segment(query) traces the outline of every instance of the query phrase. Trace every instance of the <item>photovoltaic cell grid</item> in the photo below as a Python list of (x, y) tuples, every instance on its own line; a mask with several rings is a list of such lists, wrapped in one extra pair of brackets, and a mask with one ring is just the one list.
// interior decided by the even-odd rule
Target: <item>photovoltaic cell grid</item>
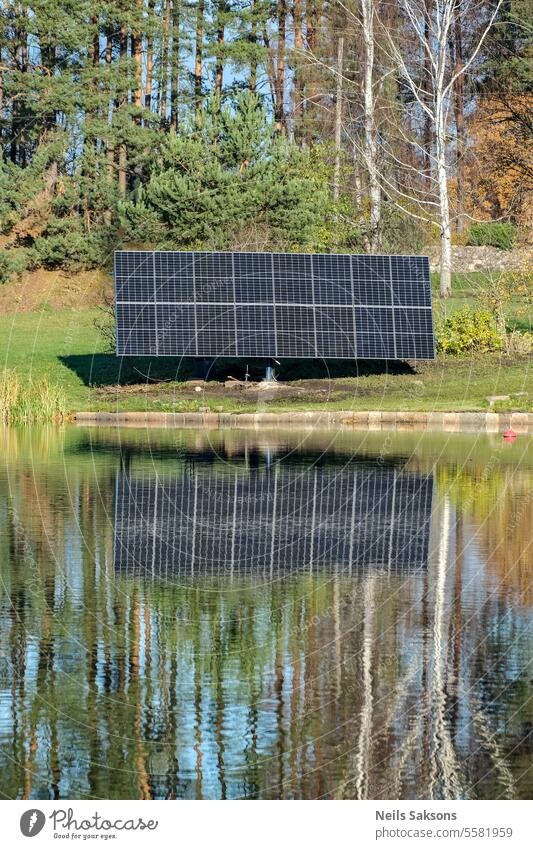
[(148, 477), (122, 472), (117, 479), (115, 510), (114, 561), (116, 571), (131, 574), (186, 576), (237, 572), (260, 574), (317, 567), (347, 570), (364, 567), (417, 570), (427, 567), (433, 485), (433, 475), (408, 473), (386, 468), (349, 466), (329, 469), (321, 466), (285, 468), (278, 463), (267, 469), (219, 473), (206, 465), (196, 464), (180, 476)]
[(117, 324), (117, 354), (124, 356), (146, 355), (167, 356), (257, 356), (311, 358), (434, 359), (434, 344), (429, 267), (427, 257), (348, 255), (120, 251), (115, 253), (115, 285)]

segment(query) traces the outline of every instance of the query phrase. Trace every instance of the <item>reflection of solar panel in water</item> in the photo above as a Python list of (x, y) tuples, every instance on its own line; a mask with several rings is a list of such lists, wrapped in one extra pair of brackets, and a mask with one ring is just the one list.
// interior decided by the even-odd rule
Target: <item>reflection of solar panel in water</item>
[(118, 355), (279, 357), (294, 358), (327, 358), (434, 359), (434, 344), (428, 257), (239, 253), (118, 251), (115, 255), (115, 281)]
[(115, 568), (122, 572), (186, 575), (237, 572), (265, 573), (287, 569), (309, 569), (315, 566), (347, 569), (366, 566), (419, 569), (427, 565), (433, 483), (432, 477), (372, 466), (350, 465), (339, 468), (321, 466), (289, 467), (276, 463), (272, 467), (229, 471), (222, 474), (199, 464), (174, 477), (149, 477), (121, 474), (117, 482), (115, 517)]

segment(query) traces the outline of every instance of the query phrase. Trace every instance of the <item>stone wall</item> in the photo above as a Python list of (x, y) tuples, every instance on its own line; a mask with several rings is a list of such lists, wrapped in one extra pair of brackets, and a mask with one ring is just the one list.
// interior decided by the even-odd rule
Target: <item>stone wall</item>
[[(452, 271), (459, 273), (467, 273), (479, 271), (515, 271), (533, 270), (533, 248), (516, 248), (511, 251), (505, 251), (489, 246), (452, 246)], [(431, 245), (424, 248), (421, 253), (429, 257), (431, 271), (440, 271), (440, 245)]]

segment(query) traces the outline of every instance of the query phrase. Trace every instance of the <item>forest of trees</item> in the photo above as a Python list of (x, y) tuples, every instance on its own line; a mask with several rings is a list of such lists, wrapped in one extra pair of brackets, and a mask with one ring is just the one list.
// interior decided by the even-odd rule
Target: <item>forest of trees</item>
[(178, 248), (409, 252), (441, 240), (441, 295), (450, 293), (451, 241), (465, 242), (472, 220), (511, 221), (526, 240), (531, 213), (533, 112), (532, 38), (533, 8), (528, 0), (232, 0), (4, 0), (1, 11), (0, 58), (0, 281), (27, 267), (57, 267), (69, 270), (105, 266), (117, 245)]

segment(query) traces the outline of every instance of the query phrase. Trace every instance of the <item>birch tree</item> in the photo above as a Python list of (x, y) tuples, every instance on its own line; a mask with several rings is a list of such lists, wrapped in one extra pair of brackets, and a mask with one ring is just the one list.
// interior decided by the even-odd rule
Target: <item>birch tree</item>
[(381, 188), (378, 170), (378, 150), (375, 109), (374, 74), (375, 50), (375, 26), (376, 10), (374, 0), (361, 0), (361, 21), (364, 45), (363, 74), (364, 122), (364, 159), (368, 177), (368, 181), (370, 212), (368, 231), (366, 235), (367, 247), (370, 252), (375, 252), (380, 246), (381, 204)]
[[(416, 198), (419, 207), (418, 214), (420, 218), (437, 224), (440, 231), (441, 253), (440, 294), (444, 299), (451, 294), (451, 274), (452, 268), (449, 175), (450, 170), (448, 137), (449, 115), (457, 82), (473, 65), (492, 26), (503, 0), (488, 3), (484, 0), (435, 0), (429, 8), (426, 0), (397, 0), (404, 21), (405, 31), (401, 34), (386, 27), (381, 27), (385, 52), (416, 106), (432, 127), (434, 140), (434, 150), (429, 155), (432, 164), (433, 180), (436, 185), (435, 199), (428, 195), (423, 199)], [(467, 16), (475, 19), (477, 13), (484, 22), (471, 44), (468, 55), (463, 54), (461, 63), (452, 65), (449, 46), (460, 20)], [(420, 63), (409, 61), (406, 49), (406, 42), (422, 60), (426, 72), (420, 75)], [(398, 199), (403, 208), (411, 198), (407, 195)]]
[(343, 60), (344, 40), (342, 36), (338, 38), (337, 53), (337, 81), (335, 111), (335, 156), (333, 180), (333, 201), (338, 203), (340, 191), (341, 144), (342, 140), (342, 101), (343, 93), (342, 89), (343, 75)]

